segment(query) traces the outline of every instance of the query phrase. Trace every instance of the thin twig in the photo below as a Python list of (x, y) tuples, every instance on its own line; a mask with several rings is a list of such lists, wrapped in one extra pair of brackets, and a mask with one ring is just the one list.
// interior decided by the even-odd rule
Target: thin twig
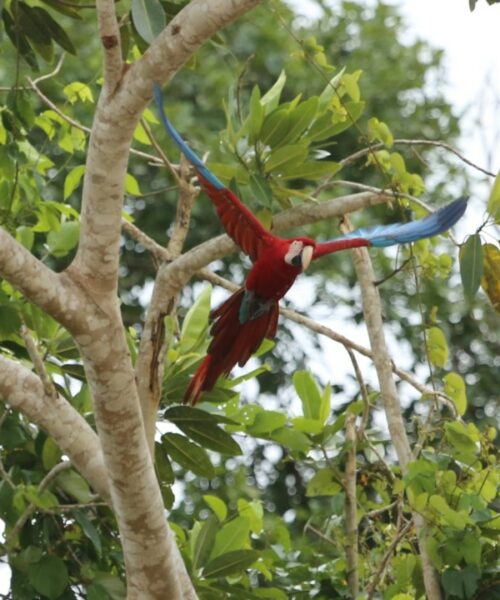
[(358, 534), (357, 511), (356, 488), (356, 441), (357, 437), (356, 426), (356, 416), (349, 412), (346, 417), (346, 428), (345, 441), (347, 446), (344, 484), (345, 494), (345, 510), (346, 550), (347, 572), (349, 587), (353, 598), (358, 597), (359, 587), (358, 558)]
[[(27, 521), (37, 509), (37, 507), (34, 503), (30, 503), (18, 519), (9, 533), (6, 542), (7, 547), (12, 548), (15, 544), (18, 536)], [(57, 464), (49, 471), (39, 484), (37, 489), (38, 493), (42, 493), (55, 478), (62, 472), (72, 467), (71, 461), (65, 461)]]
[(24, 341), (29, 355), (35, 370), (42, 383), (44, 391), (47, 397), (52, 400), (56, 400), (58, 395), (55, 387), (46, 369), (42, 358), (39, 353), (31, 333), (25, 324), (22, 324), (20, 330), (20, 334)]
[[(397, 139), (393, 141), (393, 145), (424, 146), (440, 147), (452, 153), (465, 163), (477, 170), (491, 177), (495, 177), (497, 175), (484, 168), (479, 166), (467, 158), (455, 148), (449, 144), (436, 140), (425, 140), (419, 139), (415, 140), (403, 139)], [(380, 149), (386, 148), (385, 144), (381, 143), (377, 143), (358, 151), (339, 161), (342, 166), (350, 164)]]

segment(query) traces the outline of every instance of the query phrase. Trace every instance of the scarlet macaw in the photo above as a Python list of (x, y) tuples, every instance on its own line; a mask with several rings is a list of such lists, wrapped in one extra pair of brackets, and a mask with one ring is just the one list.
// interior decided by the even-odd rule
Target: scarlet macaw
[(213, 203), (226, 232), (243, 251), (249, 256), (253, 263), (244, 285), (210, 314), (214, 322), (210, 331), (213, 337), (205, 357), (192, 379), (185, 393), (184, 401), (195, 405), (203, 391), (211, 390), (221, 374), (228, 375), (237, 362), (242, 367), (265, 338), (274, 338), (277, 327), (280, 300), (290, 288), (299, 274), (307, 269), (311, 261), (327, 254), (346, 249), (366, 246), (383, 247), (411, 242), (430, 237), (446, 231), (457, 222), (466, 210), (467, 198), (460, 198), (423, 219), (402, 224), (381, 225), (366, 229), (359, 229), (324, 243), (317, 243), (308, 237), (282, 238), (267, 230), (233, 192), (223, 185), (184, 141), (165, 115), (160, 86), (154, 84), (154, 95), (162, 122), (167, 132), (181, 151), (193, 165), (202, 188)]

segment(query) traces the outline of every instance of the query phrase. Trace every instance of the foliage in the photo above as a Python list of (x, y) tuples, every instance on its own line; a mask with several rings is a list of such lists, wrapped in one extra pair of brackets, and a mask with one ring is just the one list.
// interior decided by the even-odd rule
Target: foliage
[[(494, 598), (498, 593), (499, 545), (497, 438), (494, 420), (471, 410), (478, 397), (467, 384), (469, 373), (482, 379), (481, 394), (492, 396), (490, 359), (495, 346), (479, 334), (470, 311), (479, 305), (487, 324), (494, 313), (477, 294), (481, 286), (499, 311), (499, 250), (479, 231), (470, 235), (460, 250), (460, 270), (468, 308), (460, 308), (462, 336), (448, 317), (454, 312), (442, 299), (454, 263), (448, 247), (435, 240), (418, 243), (404, 256), (418, 261), (425, 288), (418, 301), (425, 314), (425, 349), (434, 373), (433, 383), (444, 390), (450, 402), (438, 411), (433, 397), (423, 395), (418, 404), (427, 415), (408, 418), (408, 433), (419, 450), (405, 477), (393, 459), (391, 440), (373, 417), (381, 402), (377, 390), (356, 390), (352, 399), (294, 362), (285, 369), (267, 354), (273, 345), (267, 342), (258, 350), (259, 363), (248, 375), (220, 381), (198, 409), (177, 405), (189, 379), (207, 349), (211, 288), (205, 286), (182, 316), (180, 331), (174, 319), (164, 319), (168, 341), (156, 465), (159, 482), (183, 556), (201, 598), (349, 598), (345, 524), (346, 416), (357, 416), (357, 511), (360, 584), (384, 598), (421, 598), (424, 594), (415, 533), (408, 525), (412, 510), (425, 517), (429, 532), (428, 549), (447, 598)], [(443, 98), (416, 94), (430, 71), (440, 67), (437, 53), (426, 63), (417, 57), (424, 45), (402, 46), (386, 27), (387, 18), (401, 27), (400, 15), (382, 3), (367, 20), (365, 7), (345, 1), (340, 15), (325, 7), (324, 22), (297, 27), (288, 8), (278, 9), (285, 26), (277, 27), (267, 8), (222, 34), (178, 78), (168, 101), (173, 119), (204, 149), (224, 126), (208, 165), (268, 224), (274, 212), (306, 200), (322, 201), (328, 194), (316, 194), (317, 185), (335, 177), (352, 179), (353, 168), (340, 162), (363, 142), (383, 144), (356, 167), (357, 179), (417, 196), (425, 191), (422, 162), (394, 145), (398, 135), (437, 135), (444, 119), (456, 134), (457, 124)], [(56, 44), (69, 53), (89, 53), (90, 61), (70, 62), (45, 86), (65, 116), (42, 105), (33, 93), (15, 88), (2, 98), (0, 133), (0, 219), (3, 226), (36, 255), (59, 270), (69, 263), (79, 239), (78, 212), (88, 134), (65, 117), (89, 123), (98, 91), (95, 45), (82, 49), (93, 30), (80, 9), (54, 0), (35, 7), (16, 0), (3, 6), (5, 68), (20, 56), (32, 74), (53, 63)], [(61, 453), (53, 440), (15, 411), (5, 407), (0, 426), (1, 462), (0, 515), (7, 529), (3, 549), (12, 570), (12, 598), (125, 598), (123, 559), (114, 517), (74, 469), (63, 470), (44, 487), (41, 482), (61, 463)], [(23, 322), (29, 327), (58, 390), (93, 425), (92, 405), (78, 353), (68, 333), (3, 281), (0, 288), (0, 342), (3, 352), (27, 363), (28, 353), (19, 329)], [(157, 206), (154, 197), (167, 181), (142, 160), (133, 159), (127, 181), (127, 207), (141, 227), (160, 239), (173, 216), (173, 202)], [(133, 2), (123, 12), (122, 42), (125, 56), (139, 54), (183, 3)], [(408, 298), (403, 311), (397, 301), (386, 303), (389, 322), (422, 354), (423, 343), (408, 316), (418, 309), (408, 278), (383, 292), (391, 299)], [(147, 274), (154, 272), (136, 244), (127, 240), (123, 299), (136, 307)], [(201, 200), (195, 214), (198, 224), (190, 244), (212, 236), (220, 228)], [(333, 264), (315, 273), (320, 294), (338, 274), (350, 280), (349, 267)], [(259, 377), (262, 395), (256, 402), (242, 402), (236, 386)], [(281, 411), (277, 370), (285, 373), (292, 409)], [(498, 219), (499, 183), (496, 179), (487, 208), (489, 223)], [(464, 360), (466, 341), (482, 345), (479, 359)], [(70, 38), (56, 22), (54, 10), (75, 33)], [(151, 146), (140, 127), (134, 137), (142, 149)], [(126, 332), (135, 356), (138, 335), (132, 327)], [(380, 271), (392, 271), (392, 260), (380, 257)], [(331, 223), (313, 228), (318, 236), (332, 230)], [(420, 212), (416, 203), (402, 200), (400, 206)], [(245, 70), (240, 62), (260, 48)], [(137, 322), (141, 307), (129, 315), (129, 323)], [(490, 380), (479, 369), (484, 356)], [(398, 52), (400, 61), (378, 60), (393, 55)], [(403, 111), (411, 101), (411, 123)], [(155, 125), (154, 114), (145, 113), (146, 122)], [(456, 170), (448, 165), (444, 180)], [(353, 320), (360, 310), (351, 303)], [(298, 46), (287, 29), (300, 37)], [(441, 181), (435, 195), (444, 195)]]

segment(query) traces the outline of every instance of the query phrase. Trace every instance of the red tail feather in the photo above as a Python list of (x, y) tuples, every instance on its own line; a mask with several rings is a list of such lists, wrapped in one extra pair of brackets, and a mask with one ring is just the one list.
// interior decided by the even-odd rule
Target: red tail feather
[(216, 319), (211, 330), (213, 337), (207, 355), (193, 377), (186, 391), (184, 399), (186, 403), (196, 404), (202, 391), (212, 390), (220, 374), (228, 374), (237, 363), (241, 366), (245, 364), (253, 352), (257, 350), (264, 337), (274, 338), (276, 331), (279, 311), (277, 302), (272, 304), (269, 311), (256, 319), (250, 320), (243, 324), (239, 321), (239, 311), (244, 292), (243, 288), (230, 297), (212, 313), (212, 317)]

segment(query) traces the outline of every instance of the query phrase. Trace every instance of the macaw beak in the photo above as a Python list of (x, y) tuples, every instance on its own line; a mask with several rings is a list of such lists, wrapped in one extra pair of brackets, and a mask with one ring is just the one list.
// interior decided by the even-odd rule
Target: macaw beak
[(313, 256), (314, 250), (313, 246), (305, 246), (302, 251), (301, 256), (301, 261), (302, 271), (306, 270), (310, 264)]

